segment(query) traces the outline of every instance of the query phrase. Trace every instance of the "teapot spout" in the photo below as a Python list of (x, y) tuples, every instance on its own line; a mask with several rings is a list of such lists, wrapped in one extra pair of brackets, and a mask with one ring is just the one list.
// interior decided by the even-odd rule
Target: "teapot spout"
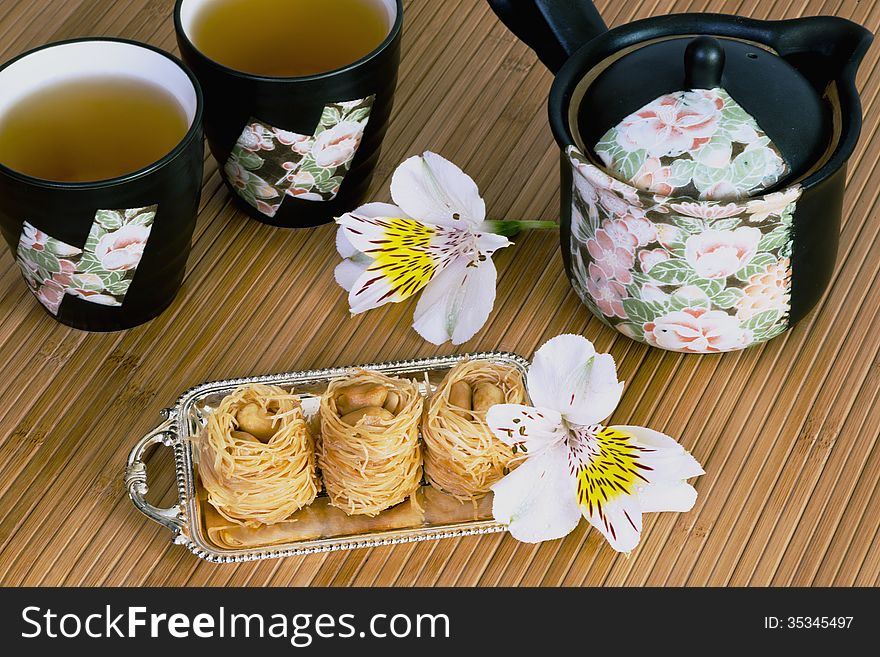
[(768, 27), (775, 35), (769, 42), (774, 42), (778, 53), (792, 64), (820, 90), (832, 82), (844, 85), (855, 85), (856, 75), (863, 59), (873, 40), (873, 34), (864, 27), (846, 19), (828, 16), (819, 16), (776, 22)]

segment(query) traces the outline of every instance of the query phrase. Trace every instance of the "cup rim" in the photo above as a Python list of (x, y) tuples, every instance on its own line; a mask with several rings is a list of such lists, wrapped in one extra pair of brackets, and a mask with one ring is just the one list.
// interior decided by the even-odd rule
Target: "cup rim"
[(402, 31), (404, 16), (403, 0), (395, 0), (397, 11), (395, 21), (386, 37), (376, 48), (357, 60), (338, 68), (323, 72), (306, 76), (271, 76), (248, 73), (227, 66), (209, 57), (197, 47), (183, 28), (181, 17), (181, 7), (186, 0), (176, 0), (173, 14), (175, 30), (179, 38), (190, 48), (206, 61), (223, 73), (243, 80), (270, 83), (310, 82), (328, 79), (354, 70), (368, 63), (380, 55), (395, 41)]
[(75, 190), (99, 190), (124, 184), (143, 178), (162, 168), (178, 157), (201, 131), (204, 111), (204, 100), (202, 90), (195, 75), (181, 60), (172, 54), (156, 46), (134, 40), (116, 37), (80, 37), (47, 43), (24, 52), (0, 65), (0, 73), (21, 60), (46, 49), (79, 43), (100, 42), (118, 43), (148, 50), (163, 56), (171, 61), (185, 73), (193, 86), (196, 97), (196, 109), (191, 125), (178, 144), (160, 159), (143, 168), (117, 177), (94, 181), (76, 182), (56, 181), (35, 177), (12, 168), (0, 162), (0, 173), (21, 182), (34, 186), (52, 189)]

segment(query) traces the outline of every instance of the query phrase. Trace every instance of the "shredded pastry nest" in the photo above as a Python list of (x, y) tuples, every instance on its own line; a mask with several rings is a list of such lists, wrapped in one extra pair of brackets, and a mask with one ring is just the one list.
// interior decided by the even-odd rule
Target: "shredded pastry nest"
[[(304, 417), (299, 398), (279, 387), (256, 384), (240, 388), (225, 398), (208, 419), (207, 426), (198, 440), (199, 472), (210, 502), (224, 518), (237, 524), (253, 527), (278, 523), (314, 501), (320, 485), (316, 472), (314, 440)], [(264, 410), (274, 411), (277, 431), (268, 443), (240, 439), (231, 434), (238, 429), (236, 413), (248, 403), (257, 403)]]
[(426, 408), (422, 431), (426, 449), (425, 460), (425, 472), (430, 485), (463, 501), (473, 501), (489, 492), (491, 486), (507, 474), (514, 456), (511, 448), (496, 438), (486, 423), (486, 412), (470, 411), (467, 419), (452, 411), (449, 400), (450, 389), (455, 382), (464, 381), (473, 387), (482, 382), (492, 383), (502, 390), (504, 403), (523, 404), (527, 396), (521, 374), (516, 368), (481, 360), (473, 360), (460, 363), (448, 373), (431, 398)]
[[(419, 423), (423, 409), (423, 399), (415, 382), (390, 377), (361, 369), (354, 376), (331, 382), (321, 400), (320, 413), (321, 432), (318, 450), (318, 460), (323, 476), (325, 488), (333, 506), (344, 510), (347, 514), (375, 516), (382, 511), (403, 501), (408, 497), (416, 504), (414, 493), (419, 489), (422, 476), (422, 459), (419, 441)], [(361, 384), (380, 384), (398, 393), (400, 400), (397, 416), (374, 426), (359, 423), (353, 427), (342, 422), (336, 404), (338, 389)]]

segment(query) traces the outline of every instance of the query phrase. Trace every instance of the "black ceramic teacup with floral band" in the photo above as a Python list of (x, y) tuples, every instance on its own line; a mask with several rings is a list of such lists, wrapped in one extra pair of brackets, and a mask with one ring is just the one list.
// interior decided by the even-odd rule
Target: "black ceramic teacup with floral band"
[[(221, 63), (223, 50), (211, 57), (199, 45), (198, 33), (206, 11), (214, 11), (216, 3), (235, 4), (234, 0), (176, 0), (175, 24), (181, 55), (200, 81), (206, 97), (205, 129), (207, 140), (225, 181), (240, 208), (258, 221), (279, 227), (298, 228), (322, 225), (356, 207), (365, 195), (377, 163), (391, 113), (399, 66), (403, 13), (403, 0), (350, 0), (348, 5), (361, 5), (381, 18), (383, 34), (375, 48), (356, 60), (329, 70), (305, 75), (258, 74)], [(324, 35), (320, 47), (330, 50), (338, 46), (339, 37), (332, 24), (289, 24), (282, 39), (298, 40), (306, 33)], [(270, 15), (251, 15), (240, 31), (254, 31), (279, 18)], [(258, 6), (242, 0), (236, 0), (241, 5), (248, 5), (258, 14)], [(284, 11), (292, 11), (293, 2)]]
[[(202, 98), (196, 79), (178, 59), (156, 48), (126, 40), (94, 38), (55, 43), (27, 52), (0, 67), (0, 130), (5, 133), (12, 118), (27, 103), (39, 102), (46, 94), (64, 88), (64, 93), (89, 94), (89, 85), (129, 85), (150, 97), (168, 103), (178, 122), (167, 144), (155, 145), (156, 153), (140, 153), (147, 158), (135, 170), (110, 177), (47, 179), (9, 165), (10, 150), (0, 152), (0, 228), (31, 291), (45, 310), (61, 323), (82, 330), (106, 332), (131, 328), (155, 318), (173, 302), (183, 280), (195, 225), (203, 175)], [(38, 134), (30, 133), (38, 153), (24, 149), (24, 158), (38, 169), (65, 171), (59, 163), (77, 160), (89, 170), (92, 164), (82, 152), (65, 153), (65, 138), (49, 143)], [(131, 117), (130, 130), (116, 129), (86, 137), (91, 140), (108, 140), (88, 152), (130, 157), (134, 144), (145, 142), (136, 117)], [(86, 97), (84, 108), (94, 107), (99, 124), (104, 113), (114, 114), (95, 97)], [(69, 106), (48, 108), (48, 112), (67, 113)], [(116, 95), (129, 93), (127, 86), (116, 91)], [(31, 125), (36, 133), (46, 124)], [(69, 129), (55, 136), (60, 137), (75, 132)]]
[(855, 76), (873, 36), (856, 23), (833, 17), (813, 17), (782, 21), (762, 21), (717, 14), (677, 14), (646, 19), (608, 30), (590, 0), (488, 0), (500, 17), (557, 75), (550, 98), (550, 121), (562, 154), (561, 246), (571, 284), (596, 316), (628, 337), (660, 348), (687, 353), (713, 353), (738, 350), (772, 339), (802, 319), (821, 299), (831, 279), (836, 261), (847, 163), (859, 139), (862, 117)]

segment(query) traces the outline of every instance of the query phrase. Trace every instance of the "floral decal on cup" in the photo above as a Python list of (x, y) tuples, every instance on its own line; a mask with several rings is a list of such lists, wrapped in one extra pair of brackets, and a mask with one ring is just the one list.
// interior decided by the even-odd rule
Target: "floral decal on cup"
[(640, 190), (668, 196), (687, 196), (707, 200), (739, 199), (772, 186), (790, 171), (780, 153), (754, 119), (722, 89), (684, 91), (664, 95), (623, 120), (620, 124), (607, 132), (596, 146), (595, 151), (612, 174)]
[(310, 136), (278, 129), (252, 118), (239, 138), (224, 168), (229, 181), (242, 199), (267, 216), (274, 217), (287, 196), (315, 202), (329, 201), (335, 198), (359, 148), (373, 107), (375, 95), (365, 99), (332, 104), (325, 107), (319, 124), (314, 134)]
[(574, 172), (571, 230), (571, 270), (574, 287), (586, 305), (600, 318), (629, 337), (668, 350), (690, 353), (712, 353), (739, 350), (774, 337), (788, 328), (791, 286), (792, 217), (802, 190), (799, 186), (758, 198), (736, 202), (699, 201), (678, 197), (668, 198), (648, 193), (616, 180), (593, 165), (573, 146), (568, 151)]
[(99, 210), (96, 214), (84, 247), (80, 249), (50, 236), (28, 222), (24, 223), (17, 251), (17, 261), (28, 285), (42, 305), (53, 315), (57, 315), (65, 295), (72, 295), (91, 303), (108, 306), (122, 306), (149, 238), (158, 207), (154, 205), (149, 207), (121, 210)]

